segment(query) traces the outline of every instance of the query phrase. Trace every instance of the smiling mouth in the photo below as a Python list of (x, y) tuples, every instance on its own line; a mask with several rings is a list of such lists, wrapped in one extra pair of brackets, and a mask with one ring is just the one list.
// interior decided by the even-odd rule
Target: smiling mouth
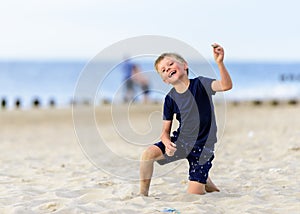
[(170, 79), (176, 72), (177, 71), (174, 71), (170, 72), (170, 74), (168, 76)]

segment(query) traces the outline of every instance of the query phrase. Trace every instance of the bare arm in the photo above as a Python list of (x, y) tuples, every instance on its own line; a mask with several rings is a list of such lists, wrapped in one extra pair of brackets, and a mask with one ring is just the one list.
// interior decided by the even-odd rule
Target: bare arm
[(231, 89), (232, 87), (232, 81), (230, 75), (225, 66), (223, 62), (224, 58), (224, 49), (219, 45), (215, 43), (214, 45), (213, 43), (213, 50), (214, 58), (218, 66), (218, 67), (220, 74), (221, 79), (213, 81), (211, 86), (213, 91), (226, 91)]
[(161, 139), (163, 143), (165, 146), (166, 150), (166, 154), (169, 156), (173, 156), (175, 151), (176, 151), (176, 144), (175, 144), (172, 142), (171, 141), (170, 134), (172, 125), (172, 121), (166, 120), (163, 121), (163, 126), (162, 130)]

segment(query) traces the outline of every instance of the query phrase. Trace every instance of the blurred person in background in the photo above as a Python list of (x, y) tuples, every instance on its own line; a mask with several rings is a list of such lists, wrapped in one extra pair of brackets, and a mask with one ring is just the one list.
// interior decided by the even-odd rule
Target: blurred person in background
[(125, 103), (130, 102), (135, 102), (137, 97), (136, 92), (138, 88), (142, 91), (143, 96), (142, 101), (143, 103), (147, 103), (149, 100), (149, 80), (143, 73), (140, 66), (134, 63), (129, 60), (126, 60), (123, 65), (124, 77), (125, 85), (124, 96), (123, 100)]

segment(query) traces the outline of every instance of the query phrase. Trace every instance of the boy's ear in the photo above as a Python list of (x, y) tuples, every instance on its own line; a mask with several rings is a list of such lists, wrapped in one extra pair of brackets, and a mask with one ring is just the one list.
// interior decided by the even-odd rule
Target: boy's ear
[(188, 69), (188, 65), (185, 61), (184, 66), (184, 70), (187, 70)]

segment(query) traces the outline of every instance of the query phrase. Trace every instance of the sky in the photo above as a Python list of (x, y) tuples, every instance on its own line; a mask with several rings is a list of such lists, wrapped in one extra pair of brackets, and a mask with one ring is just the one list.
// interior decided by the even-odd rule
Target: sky
[(299, 11), (300, 1), (296, 0), (287, 0), (283, 1), (275, 0), (184, 0), (84, 0), (25, 0), (1, 0), (0, 13), (0, 60), (20, 59), (25, 60), (45, 59), (64, 60), (91, 59), (105, 48), (121, 40), (144, 35), (156, 35), (170, 37), (184, 42), (198, 50), (202, 55), (208, 59), (212, 58), (210, 43), (219, 42), (225, 49), (226, 59), (241, 61), (253, 60), (258, 61), (300, 61), (300, 30), (299, 25), (300, 15)]

